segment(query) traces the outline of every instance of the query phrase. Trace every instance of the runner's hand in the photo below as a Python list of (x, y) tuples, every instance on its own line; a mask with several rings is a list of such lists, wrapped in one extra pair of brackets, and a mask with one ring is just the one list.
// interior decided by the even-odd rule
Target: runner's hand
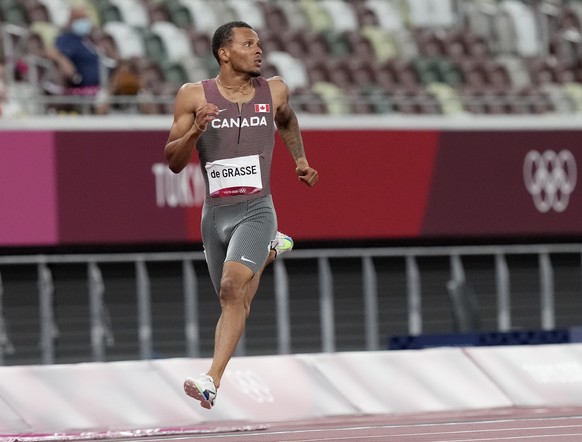
[(296, 168), (296, 173), (298, 176), (299, 180), (303, 182), (311, 188), (318, 180), (318, 172), (314, 169), (310, 167), (306, 161), (299, 161)]
[(196, 110), (194, 123), (201, 131), (205, 131), (209, 122), (213, 120), (218, 114), (219, 108), (214, 104), (205, 102)]

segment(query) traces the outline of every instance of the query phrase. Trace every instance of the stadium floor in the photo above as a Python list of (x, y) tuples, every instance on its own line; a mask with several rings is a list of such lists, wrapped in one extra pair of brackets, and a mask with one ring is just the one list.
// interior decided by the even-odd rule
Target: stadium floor
[(565, 408), (563, 409), (511, 409), (490, 411), (415, 415), (392, 415), (338, 418), (274, 424), (263, 430), (192, 436), (180, 441), (193, 440), (252, 442), (275, 442), (298, 441), (308, 442), (363, 441), (429, 441), (433, 442), (464, 441), (555, 441), (582, 441), (582, 409)]
[(433, 442), (468, 441), (582, 441), (582, 407), (564, 407), (560, 408), (515, 408), (419, 414), (360, 416), (347, 416), (286, 422), (260, 423), (222, 422), (187, 428), (172, 428), (149, 430), (68, 434), (5, 438), (0, 437), (0, 441), (24, 442), (43, 441), (107, 440), (112, 442), (133, 441), (137, 438), (151, 442), (174, 441), (186, 442), (193, 441), (276, 442), (298, 441), (309, 442), (370, 441), (429, 441)]

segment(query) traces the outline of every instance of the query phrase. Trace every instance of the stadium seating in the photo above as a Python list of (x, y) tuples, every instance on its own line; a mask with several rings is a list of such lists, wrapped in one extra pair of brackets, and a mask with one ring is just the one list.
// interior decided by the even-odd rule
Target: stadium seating
[(313, 91), (319, 95), (323, 100), (326, 106), (326, 113), (331, 114), (348, 114), (352, 112), (352, 108), (346, 94), (345, 89), (341, 88), (335, 84), (329, 82), (319, 81), (312, 85)]
[(71, 5), (67, 0), (40, 0), (48, 10), (51, 20), (55, 25), (61, 27), (66, 26), (67, 22), (68, 22)]
[(260, 35), (264, 54), (263, 74), (284, 76), (294, 94), (302, 93), (300, 109), (306, 112), (335, 113), (495, 113), (580, 112), (581, 106), (582, 63), (578, 61), (582, 48), (582, 1), (571, 0), (198, 0), (1, 0), (0, 21), (30, 31), (29, 38), (37, 42), (12, 45), (17, 54), (2, 55), (7, 60), (22, 59), (36, 47), (35, 55), (39, 56), (38, 38), (46, 48), (51, 45), (59, 29), (66, 25), (70, 8), (75, 5), (85, 5), (95, 26), (92, 37), (110, 60), (131, 60), (155, 95), (175, 90), (177, 83), (196, 81), (217, 74), (218, 68), (210, 49), (210, 39), (217, 26), (229, 20), (243, 20), (252, 25)]
[(37, 35), (41, 39), (44, 46), (47, 47), (53, 46), (57, 36), (59, 32), (59, 28), (51, 22), (41, 21), (35, 21), (30, 24), (29, 29), (33, 35)]
[(146, 27), (150, 25), (150, 20), (148, 12), (144, 5), (138, 0), (109, 0), (111, 4), (117, 7), (123, 22), (132, 27)]
[(287, 83), (290, 89), (293, 91), (298, 88), (307, 86), (309, 79), (306, 72), (305, 65), (297, 58), (286, 52), (275, 51), (265, 55), (266, 59), (271, 65), (275, 66), (279, 74), (288, 76)]
[(254, 28), (260, 31), (261, 30), (267, 28), (267, 23), (263, 11), (256, 1), (250, 0), (227, 0), (227, 5), (231, 8), (232, 12), (236, 15), (236, 19), (246, 22)]
[(99, 19), (103, 25), (104, 24), (110, 21), (123, 21), (123, 16), (121, 12), (117, 6), (111, 3), (107, 0), (103, 0), (105, 1), (97, 3), (97, 8)]
[(2, 13), (2, 17), (4, 22), (15, 25), (26, 27), (29, 25), (29, 20), (27, 12), (25, 8), (15, 0), (8, 0), (4, 2), (0, 2), (0, 9)]
[(132, 57), (143, 57), (146, 53), (144, 42), (138, 31), (132, 26), (124, 22), (118, 21), (108, 21), (103, 25), (103, 29), (107, 34), (111, 36), (114, 41), (120, 57), (124, 59), (128, 59)]

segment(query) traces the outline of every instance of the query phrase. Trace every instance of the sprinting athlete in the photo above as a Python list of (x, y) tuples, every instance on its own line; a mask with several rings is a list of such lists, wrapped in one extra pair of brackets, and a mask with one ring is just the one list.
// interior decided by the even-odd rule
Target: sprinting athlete
[(182, 85), (176, 96), (174, 118), (165, 149), (165, 153), (170, 169), (177, 174), (188, 164), (196, 147), (206, 185), (206, 197), (202, 212), (201, 233), (210, 275), (221, 304), (221, 314), (216, 327), (213, 361), (207, 373), (195, 378), (187, 378), (184, 383), (185, 393), (201, 402), (201, 406), (208, 409), (212, 408), (224, 372), (244, 331), (246, 320), (264, 268), (280, 254), (292, 250), (293, 242), (291, 238), (277, 231), (277, 219), (271, 196), (270, 183), (271, 163), (276, 129), (296, 163), (296, 173), (300, 181), (311, 187), (318, 181), (318, 172), (308, 164), (297, 118), (289, 102), (289, 89), (281, 77), (261, 78), (262, 51), (258, 35), (248, 24), (238, 21), (224, 24), (217, 29), (212, 40), (212, 51), (220, 66), (217, 78)]

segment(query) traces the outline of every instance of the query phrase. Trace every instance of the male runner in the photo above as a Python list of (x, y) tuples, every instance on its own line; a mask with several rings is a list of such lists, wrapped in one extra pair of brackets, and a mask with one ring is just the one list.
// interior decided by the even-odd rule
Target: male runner
[(297, 118), (289, 102), (289, 89), (281, 77), (261, 78), (262, 51), (257, 33), (246, 23), (238, 21), (225, 24), (216, 30), (212, 42), (212, 51), (220, 66), (217, 78), (183, 85), (176, 95), (174, 119), (165, 148), (165, 154), (172, 172), (178, 173), (188, 164), (196, 147), (206, 185), (206, 198), (202, 213), (201, 230), (210, 275), (221, 304), (221, 314), (216, 327), (214, 354), (210, 369), (197, 379), (187, 378), (184, 383), (185, 392), (200, 402), (203, 408), (212, 408), (224, 371), (243, 333), (253, 297), (256, 293), (263, 269), (280, 253), (290, 250), (293, 245), (292, 238), (277, 232), (277, 220), (270, 190), (270, 173), (276, 128), (295, 161), (299, 180), (311, 187), (318, 181), (318, 172), (308, 165)]

